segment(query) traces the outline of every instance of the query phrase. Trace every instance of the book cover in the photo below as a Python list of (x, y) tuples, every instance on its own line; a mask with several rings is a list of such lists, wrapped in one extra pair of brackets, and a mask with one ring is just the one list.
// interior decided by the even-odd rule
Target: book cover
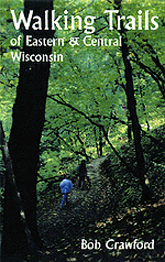
[(164, 260), (164, 219), (165, 211), (164, 206), (165, 138), (165, 61), (165, 1), (155, 0), (136, 1), (132, 0), (88, 0), (84, 1), (28, 0), (1, 0), (0, 13), (1, 32), (0, 37), (1, 44), (0, 81), (0, 138), (1, 150), (0, 154), (1, 198), (1, 254), (2, 262), (35, 261), (51, 262), (56, 261), (129, 262), (133, 261), (160, 262)]

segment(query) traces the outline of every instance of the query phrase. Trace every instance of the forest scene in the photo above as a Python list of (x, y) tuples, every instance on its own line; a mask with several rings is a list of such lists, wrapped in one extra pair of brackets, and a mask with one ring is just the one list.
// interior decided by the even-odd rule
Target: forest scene
[[(1, 183), (0, 230), (1, 251), (0, 258), (2, 262), (63, 262), (67, 261), (88, 262), (161, 262), (165, 261), (165, 97), (165, 0), (159, 0), (83, 0), (68, 1), (46, 0), (1, 0), (0, 11), (0, 23), (1, 27), (0, 40), (1, 45), (0, 80), (0, 179)], [(65, 178), (71, 181), (70, 192), (63, 192), (61, 183)]]

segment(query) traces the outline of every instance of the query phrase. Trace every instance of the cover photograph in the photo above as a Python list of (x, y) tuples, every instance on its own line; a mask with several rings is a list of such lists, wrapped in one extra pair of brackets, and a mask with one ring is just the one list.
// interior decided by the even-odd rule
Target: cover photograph
[(1, 53), (0, 70), (0, 176), (1, 189), (0, 200), (0, 243), (1, 249), (0, 258), (2, 262), (129, 262), (163, 262), (165, 258), (165, 92), (165, 0), (83, 0), (68, 1), (46, 0), (0, 0), (0, 49)]

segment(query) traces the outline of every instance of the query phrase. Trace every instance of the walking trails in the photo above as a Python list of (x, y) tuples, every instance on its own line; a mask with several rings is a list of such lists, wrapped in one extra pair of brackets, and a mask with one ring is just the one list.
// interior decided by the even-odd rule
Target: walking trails
[[(127, 209), (121, 210), (120, 213), (113, 213), (115, 207), (112, 200), (116, 197), (115, 201), (120, 202), (120, 196), (116, 195), (111, 195), (112, 189), (109, 178), (100, 174), (99, 169), (100, 164), (105, 160), (102, 158), (92, 162), (88, 167), (88, 173), (92, 185), (89, 191), (85, 190), (81, 190), (75, 185), (69, 197), (70, 204), (61, 210), (60, 207), (60, 198), (58, 203), (52, 198), (48, 206), (44, 205), (40, 211), (38, 222), (39, 229), (41, 236), (45, 241), (46, 249), (42, 251), (38, 252), (38, 260), (32, 260), (32, 262), (63, 262), (67, 261), (88, 262), (105, 262), (109, 261), (113, 262), (134, 261), (148, 261), (151, 256), (155, 262), (159, 262), (163, 256), (164, 248), (162, 244), (164, 236), (164, 220), (165, 212), (164, 205), (165, 201), (163, 195), (159, 201), (153, 204), (140, 205), (134, 206), (132, 201)], [(156, 244), (154, 250), (106, 250), (105, 243), (109, 238), (122, 242), (126, 241), (131, 242), (135, 239), (139, 239), (150, 242), (153, 238)], [(84, 238), (90, 243), (101, 242), (101, 248), (92, 249), (92, 244), (90, 245), (91, 249), (82, 250), (81, 243)], [(113, 194), (117, 189), (113, 187)], [(117, 165), (117, 170), (120, 168)]]
[(87, 228), (91, 229), (95, 224), (99, 211), (101, 200), (103, 205), (105, 202), (105, 196), (103, 191), (102, 193), (103, 181), (99, 172), (99, 168), (100, 164), (104, 161), (105, 157), (100, 158), (95, 160), (91, 163), (87, 165), (88, 176), (89, 176), (91, 183), (91, 187), (87, 190), (82, 190), (75, 184), (69, 195), (69, 202), (68, 206), (64, 206), (62, 210), (60, 208), (60, 199), (58, 204), (56, 203), (51, 207), (50, 205), (47, 210), (44, 214), (42, 218), (38, 218), (43, 221), (39, 225), (42, 237), (46, 243), (45, 242), (46, 246), (50, 246), (55, 250), (63, 253), (66, 247), (68, 248), (72, 246), (78, 251), (76, 247), (80, 242), (80, 240), (83, 236), (83, 232), (85, 233)]

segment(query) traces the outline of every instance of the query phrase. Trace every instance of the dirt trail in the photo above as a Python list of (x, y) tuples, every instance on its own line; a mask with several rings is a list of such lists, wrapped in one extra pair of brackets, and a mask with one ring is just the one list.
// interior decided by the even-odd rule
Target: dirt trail
[[(122, 216), (118, 217), (113, 215), (113, 198), (109, 198), (109, 190), (112, 185), (111, 185), (108, 177), (101, 175), (99, 170), (100, 164), (104, 162), (106, 158), (105, 156), (94, 161), (87, 165), (88, 175), (91, 181), (91, 187), (87, 190), (82, 190), (75, 184), (69, 195), (69, 204), (60, 209), (61, 198), (56, 203), (54, 198), (49, 202), (49, 206), (44, 206), (39, 214), (38, 225), (41, 236), (45, 243), (46, 248), (37, 254), (38, 258), (29, 260), (33, 262), (63, 262), (68, 261), (89, 262), (115, 262), (134, 261), (134, 256), (139, 256), (138, 262), (145, 261), (145, 256), (153, 256), (154, 261), (162, 261), (158, 259), (163, 255), (164, 250), (162, 244), (164, 233), (164, 213), (163, 204), (156, 203), (153, 205), (140, 206), (134, 209), (130, 208), (128, 211), (122, 213)], [(97, 250), (82, 250), (81, 245), (82, 239), (86, 239), (89, 241), (93, 241), (97, 239), (103, 243), (111, 236), (114, 238), (118, 238), (122, 241), (126, 239), (131, 240), (132, 238), (137, 239), (143, 235), (144, 239), (151, 239), (150, 233), (152, 230), (152, 239), (154, 239), (157, 244), (155, 251), (147, 252), (142, 250), (141, 249), (137, 255), (136, 249), (130, 252), (130, 250), (123, 251), (118, 257), (118, 254), (113, 252), (113, 254), (104, 248)], [(142, 223), (146, 220), (146, 224)], [(159, 256), (157, 259), (157, 253)]]
[[(58, 253), (55, 256), (59, 255), (60, 252), (64, 252), (65, 248), (73, 245), (83, 237), (85, 228), (89, 228), (94, 226), (94, 221), (96, 220), (98, 204), (98, 197), (101, 193), (100, 185), (101, 179), (99, 172), (99, 167), (106, 157), (102, 157), (93, 161), (89, 164), (87, 166), (88, 175), (90, 179), (91, 183), (91, 187), (87, 190), (81, 190), (77, 185), (77, 181), (69, 195), (69, 202), (66, 206), (65, 204), (61, 210), (60, 205), (61, 199), (57, 202), (51, 205), (44, 211), (42, 216), (39, 219), (39, 229), (41, 233), (41, 237), (43, 238), (46, 245), (50, 251), (50, 255), (54, 253)], [(50, 261), (45, 258), (41, 261)], [(47, 257), (46, 253), (41, 255), (43, 255)], [(55, 259), (51, 261), (56, 261)]]
[(87, 173), (89, 177), (91, 183), (91, 187), (87, 188), (84, 190), (80, 189), (77, 184), (79, 184), (77, 180), (75, 184), (69, 195), (69, 202), (68, 206), (64, 206), (63, 210), (60, 210), (62, 214), (68, 217), (68, 216), (75, 217), (75, 219), (80, 219), (86, 215), (91, 217), (93, 214), (95, 217), (95, 203), (97, 200), (98, 195), (99, 195), (101, 190), (100, 187), (101, 182), (101, 177), (99, 173), (99, 168), (100, 164), (104, 161), (105, 157), (100, 158), (93, 161), (89, 164), (87, 166)]
[[(100, 164), (104, 161), (106, 157), (101, 157), (93, 161), (89, 164), (87, 166), (87, 173), (89, 177), (91, 183), (91, 187), (85, 190), (81, 190), (78, 186), (76, 181), (76, 183), (71, 191), (69, 195), (69, 200), (72, 205), (72, 206), (76, 205), (75, 207), (76, 209), (80, 204), (81, 206), (81, 207), (85, 205), (87, 199), (92, 201), (93, 197), (95, 197), (99, 190), (100, 190), (99, 185), (101, 181), (101, 176), (100, 178), (99, 170)], [(77, 205), (78, 203), (78, 206)]]

